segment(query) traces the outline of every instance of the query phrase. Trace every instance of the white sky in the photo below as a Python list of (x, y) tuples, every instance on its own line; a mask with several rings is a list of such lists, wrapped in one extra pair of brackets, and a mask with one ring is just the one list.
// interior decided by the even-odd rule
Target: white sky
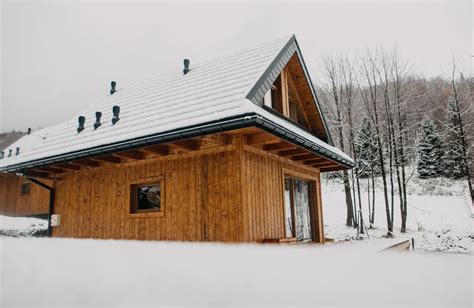
[(386, 47), (397, 46), (405, 59), (409, 60), (419, 72), (429, 76), (447, 74), (453, 56), (465, 71), (471, 70), (472, 30), (472, 1), (420, 2), (360, 2), (356, 1), (336, 2), (236, 2), (232, 3), (212, 2), (169, 2), (147, 1), (143, 2), (85, 1), (1, 1), (2, 14), (1, 51), (2, 56), (0, 118), (0, 131), (23, 130), (48, 126), (76, 116), (83, 109), (108, 93), (110, 80), (116, 80), (119, 88), (174, 70), (182, 70), (182, 58), (191, 58), (191, 64), (252, 45), (295, 33), (307, 63), (314, 74), (318, 74), (320, 60), (323, 55), (338, 53), (353, 54), (361, 49), (382, 44)]

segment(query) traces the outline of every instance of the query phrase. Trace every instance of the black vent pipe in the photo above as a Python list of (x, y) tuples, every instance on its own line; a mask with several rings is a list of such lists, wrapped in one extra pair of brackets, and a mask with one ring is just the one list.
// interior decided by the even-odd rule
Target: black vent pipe
[(116, 81), (111, 81), (111, 87), (110, 94), (113, 95), (116, 91)]
[(120, 120), (119, 115), (120, 111), (120, 107), (118, 106), (113, 106), (112, 110), (113, 114), (112, 121), (112, 125), (113, 125), (119, 121)]
[(86, 120), (84, 116), (79, 116), (78, 119), (78, 125), (77, 132), (79, 133), (84, 130), (84, 128), (85, 120)]
[(95, 113), (96, 117), (96, 122), (94, 124), (94, 126), (93, 124), (95, 130), (101, 126), (101, 122), (100, 122), (102, 114), (101, 112), (97, 112)]
[(190, 70), (190, 60), (188, 59), (184, 59), (184, 65), (183, 74), (186, 75)]

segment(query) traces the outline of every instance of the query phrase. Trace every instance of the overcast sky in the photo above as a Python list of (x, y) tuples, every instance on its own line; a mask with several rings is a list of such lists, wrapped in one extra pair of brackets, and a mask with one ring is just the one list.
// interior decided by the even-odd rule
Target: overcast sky
[(471, 1), (421, 2), (319, 2), (243, 2), (229, 3), (207, 2), (148, 2), (36, 1), (1, 1), (2, 5), (1, 42), (2, 65), (1, 76), (0, 131), (23, 130), (48, 126), (75, 117), (83, 109), (108, 93), (110, 80), (116, 80), (119, 88), (174, 70), (182, 70), (182, 58), (191, 58), (191, 64), (252, 45), (295, 33), (312, 73), (318, 75), (320, 60), (323, 55), (339, 53), (353, 54), (361, 49), (382, 44), (386, 47), (398, 46), (404, 58), (412, 62), (419, 71), (429, 76), (447, 74), (453, 56), (465, 71), (470, 71), (473, 29), (472, 18), (473, 11)]

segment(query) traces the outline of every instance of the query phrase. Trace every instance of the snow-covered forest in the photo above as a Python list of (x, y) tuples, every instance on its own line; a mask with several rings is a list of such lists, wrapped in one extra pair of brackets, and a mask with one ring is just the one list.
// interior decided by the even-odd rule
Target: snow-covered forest
[[(458, 69), (454, 60), (448, 76), (426, 78), (415, 70), (410, 62), (403, 59), (397, 49), (376, 48), (353, 57), (341, 56), (326, 57), (323, 61), (322, 77), (317, 81), (320, 86), (319, 95), (330, 123), (334, 143), (355, 159), (357, 165), (353, 170), (327, 175), (331, 180), (343, 185), (345, 204), (345, 224), (359, 229), (360, 234), (383, 221), (387, 237), (393, 237), (396, 228), (401, 233), (407, 233), (407, 223), (410, 219), (410, 186), (414, 185), (423, 191), (423, 179), (437, 179), (438, 186), (431, 187), (432, 191), (442, 190), (443, 183), (459, 183), (466, 207), (472, 212), (473, 189), (472, 184), (472, 141), (474, 117), (472, 107), (474, 79)], [(374, 215), (380, 209), (384, 209), (384, 215)], [(444, 206), (451, 207), (449, 200)]]

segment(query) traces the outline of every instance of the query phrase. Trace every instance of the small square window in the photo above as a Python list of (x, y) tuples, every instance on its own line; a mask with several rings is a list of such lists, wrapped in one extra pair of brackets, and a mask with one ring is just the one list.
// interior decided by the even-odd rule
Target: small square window
[(131, 206), (130, 213), (154, 212), (160, 212), (162, 208), (162, 186), (160, 182), (156, 183), (136, 184), (131, 186)]
[(25, 195), (29, 195), (30, 193), (30, 191), (31, 183), (22, 183), (20, 187), (20, 194), (21, 196)]

